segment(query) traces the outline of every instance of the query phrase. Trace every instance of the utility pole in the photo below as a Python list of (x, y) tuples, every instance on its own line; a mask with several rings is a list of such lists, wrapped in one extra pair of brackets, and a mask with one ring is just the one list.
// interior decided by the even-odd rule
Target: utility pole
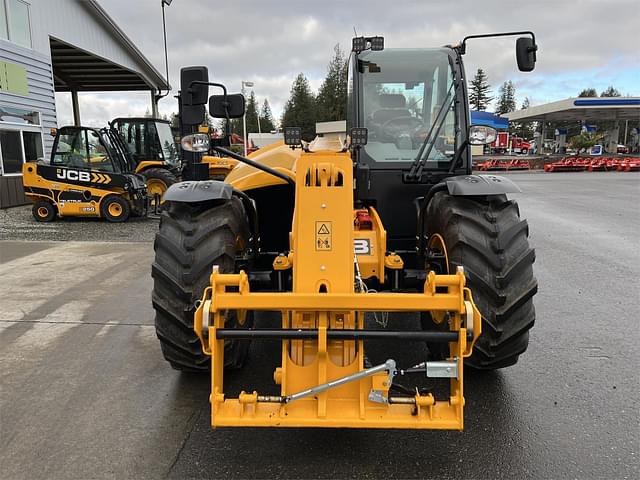
[[(243, 117), (243, 134), (244, 152), (244, 156), (247, 157), (247, 149), (248, 137), (246, 123), (246, 108)], [(242, 95), (246, 98), (245, 91), (245, 86), (250, 88), (254, 86), (254, 82), (250, 81), (244, 81), (244, 79), (241, 83), (241, 91)], [(259, 118), (258, 120), (258, 126), (259, 124)]]

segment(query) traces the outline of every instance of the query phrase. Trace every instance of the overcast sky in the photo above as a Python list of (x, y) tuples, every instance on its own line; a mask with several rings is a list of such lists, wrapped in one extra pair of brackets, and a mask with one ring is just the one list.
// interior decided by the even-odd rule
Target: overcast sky
[[(593, 87), (599, 92), (613, 84), (623, 95), (640, 96), (640, 9), (638, 0), (594, 0), (507, 2), (503, 0), (341, 1), (251, 0), (218, 1), (208, 0), (173, 0), (172, 5), (166, 8), (170, 79), (176, 93), (180, 66), (208, 65), (210, 80), (226, 84), (231, 92), (239, 91), (242, 80), (253, 81), (258, 102), (267, 97), (277, 118), (280, 114), (294, 77), (302, 71), (316, 91), (323, 79), (336, 42), (348, 51), (355, 26), (359, 35), (383, 35), (386, 47), (430, 47), (459, 42), (465, 35), (513, 30), (534, 30), (539, 48), (536, 70), (531, 73), (518, 72), (515, 62), (515, 38), (469, 41), (465, 61), (466, 70), (471, 77), (478, 67), (485, 69), (495, 94), (502, 81), (511, 80), (515, 83), (518, 108), (526, 95), (536, 105), (577, 95), (582, 88)], [(160, 72), (165, 72), (162, 36), (161, 0), (100, 0), (101, 4)], [(103, 125), (113, 117), (144, 114), (150, 103), (149, 93), (79, 94), (82, 124)], [(59, 124), (72, 123), (69, 94), (57, 94)], [(177, 109), (176, 101), (170, 96), (160, 102), (160, 113), (168, 115)]]

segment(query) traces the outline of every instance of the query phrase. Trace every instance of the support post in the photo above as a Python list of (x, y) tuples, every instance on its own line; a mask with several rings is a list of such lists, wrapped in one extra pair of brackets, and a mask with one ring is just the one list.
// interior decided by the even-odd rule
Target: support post
[(81, 125), (79, 105), (78, 93), (75, 89), (71, 91), (72, 106), (74, 125), (79, 127)]
[(625, 146), (627, 145), (628, 137), (628, 120), (625, 120), (624, 138), (624, 142)]
[(619, 129), (617, 119), (616, 121), (615, 128), (610, 129), (606, 133), (606, 137), (608, 141), (606, 145), (607, 153), (612, 154), (617, 154), (617, 149), (619, 138)]
[(545, 143), (547, 132), (546, 118), (543, 118), (542, 127), (540, 146), (540, 147), (538, 151), (539, 154), (544, 154)]
[(151, 88), (150, 92), (151, 100), (151, 113), (153, 118), (159, 118), (158, 111), (158, 105), (156, 97), (155, 90)]

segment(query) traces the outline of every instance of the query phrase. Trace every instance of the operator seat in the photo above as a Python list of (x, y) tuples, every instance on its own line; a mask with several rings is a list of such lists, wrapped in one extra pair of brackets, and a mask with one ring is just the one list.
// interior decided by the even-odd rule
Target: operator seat
[(372, 119), (375, 124), (381, 126), (389, 120), (402, 117), (411, 117), (411, 112), (406, 107), (406, 100), (403, 94), (379, 94), (379, 104), (381, 108), (375, 111), (372, 116)]

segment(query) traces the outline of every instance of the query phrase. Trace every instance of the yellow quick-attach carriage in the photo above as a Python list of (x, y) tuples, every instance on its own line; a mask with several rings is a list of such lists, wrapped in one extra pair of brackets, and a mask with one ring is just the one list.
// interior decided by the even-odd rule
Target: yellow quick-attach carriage
[[(194, 315), (194, 329), (201, 342), (203, 351), (212, 357), (211, 426), (348, 427), (450, 429), (463, 429), (463, 359), (471, 354), (474, 343), (481, 333), (481, 317), (465, 284), (463, 268), (452, 274), (438, 275), (429, 271), (422, 293), (368, 293), (359, 287), (358, 276), (383, 278), (403, 263), (399, 256), (386, 251), (386, 233), (375, 210), (354, 210), (352, 163), (349, 153), (324, 152), (301, 153), (296, 166), (295, 208), (291, 236), (292, 242), (290, 254), (275, 258), (274, 270), (292, 268), (292, 291), (283, 293), (251, 292), (247, 273), (223, 274), (214, 266), (210, 282)], [(431, 392), (397, 396), (391, 389), (395, 377), (406, 373), (391, 358), (381, 365), (365, 368), (364, 339), (386, 337), (449, 343), (449, 357), (445, 360), (422, 363), (408, 370), (424, 372), (429, 376), (450, 378), (450, 391), (448, 398), (436, 398)], [(282, 362), (274, 373), (274, 380), (281, 388), (280, 395), (264, 395), (259, 392), (241, 393), (238, 398), (225, 398), (223, 385), (225, 339), (282, 338)], [(373, 331), (364, 329), (364, 312), (431, 312), (434, 318), (448, 318), (448, 331), (397, 331), (390, 325), (389, 330)], [(255, 330), (225, 328), (225, 314), (236, 310), (241, 318), (246, 311), (276, 311), (282, 314), (281, 329)], [(362, 266), (354, 254), (354, 239), (365, 239), (372, 252)], [(371, 221), (370, 229), (359, 230), (359, 220)]]

